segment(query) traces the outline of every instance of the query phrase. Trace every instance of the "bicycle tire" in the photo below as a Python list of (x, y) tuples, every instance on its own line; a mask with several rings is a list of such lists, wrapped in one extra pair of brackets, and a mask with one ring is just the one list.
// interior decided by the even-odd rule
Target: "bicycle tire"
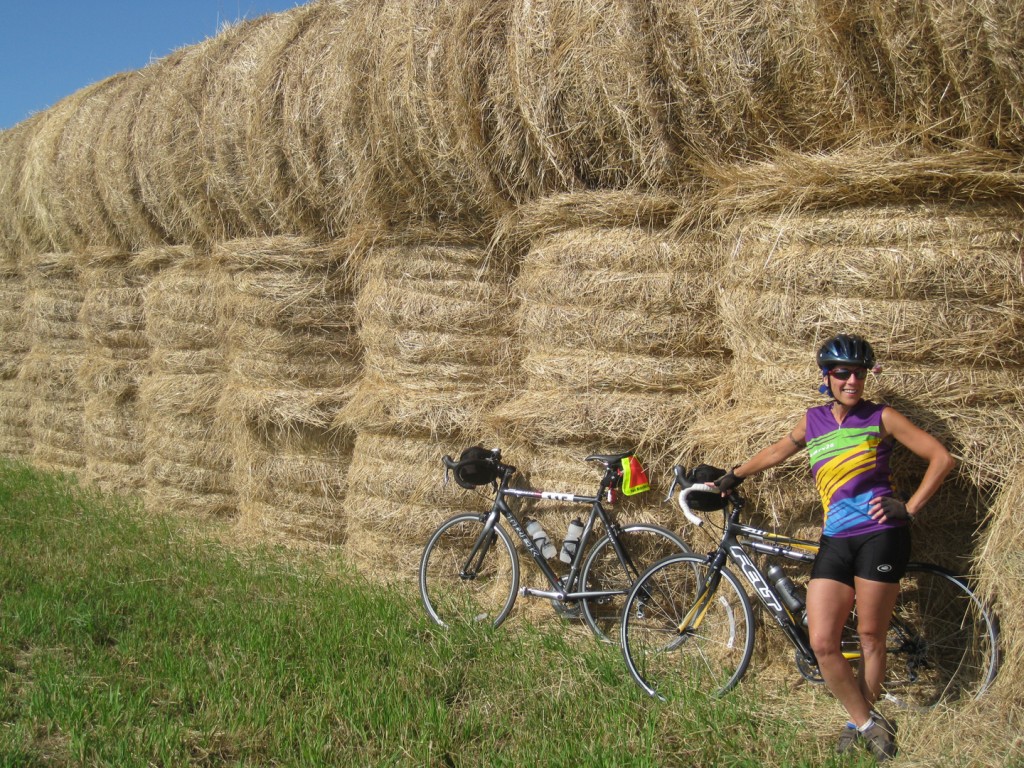
[(630, 590), (622, 615), (620, 638), (623, 655), (632, 678), (650, 696), (666, 700), (681, 686), (692, 689), (702, 689), (713, 696), (720, 696), (734, 687), (746, 671), (752, 655), (755, 629), (753, 611), (749, 600), (736, 576), (723, 566), (719, 584), (704, 611), (698, 629), (680, 633), (679, 626), (694, 606), (700, 589), (707, 579), (711, 570), (708, 559), (693, 555), (676, 555), (658, 562), (642, 575)]
[(580, 582), (586, 590), (601, 591), (621, 590), (620, 596), (582, 600), (583, 619), (596, 637), (605, 642), (618, 642), (618, 627), (627, 592), (637, 578), (653, 564), (673, 554), (691, 552), (685, 543), (676, 535), (662, 527), (650, 524), (638, 523), (623, 526), (618, 537), (635, 568), (634, 574), (626, 572), (618, 558), (609, 535), (604, 535), (590, 551), (581, 572)]
[(430, 618), (440, 626), (450, 626), (455, 623), (476, 624), (490, 623), (495, 628), (507, 618), (516, 600), (520, 574), (518, 555), (509, 534), (497, 523), (484, 550), (478, 554), (474, 574), (464, 575), (463, 570), (474, 546), (484, 531), (484, 518), (474, 514), (461, 514), (445, 520), (432, 535), (424, 549), (419, 569), (419, 584), (421, 600)]
[(966, 580), (939, 566), (923, 563), (911, 563), (901, 583), (901, 590), (887, 636), (888, 661), (884, 697), (899, 706), (912, 709), (926, 709), (960, 700), (976, 699), (984, 695), (996, 676), (999, 665), (999, 629), (994, 615), (972, 591)]

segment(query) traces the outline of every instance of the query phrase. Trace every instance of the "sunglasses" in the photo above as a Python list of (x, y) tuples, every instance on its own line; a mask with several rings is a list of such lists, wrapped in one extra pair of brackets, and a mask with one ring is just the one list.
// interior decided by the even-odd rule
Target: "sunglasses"
[(847, 381), (852, 375), (859, 381), (866, 379), (868, 372), (865, 368), (850, 369), (842, 368), (838, 368), (829, 370), (829, 375), (841, 381)]

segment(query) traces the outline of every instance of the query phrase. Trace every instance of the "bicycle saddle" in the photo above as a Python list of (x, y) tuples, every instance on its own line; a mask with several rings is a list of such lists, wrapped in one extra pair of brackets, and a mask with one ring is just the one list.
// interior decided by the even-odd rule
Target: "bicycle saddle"
[(634, 455), (634, 450), (630, 450), (622, 453), (603, 455), (597, 454), (593, 454), (586, 457), (584, 461), (597, 461), (607, 466), (608, 466), (620, 463), (624, 459)]

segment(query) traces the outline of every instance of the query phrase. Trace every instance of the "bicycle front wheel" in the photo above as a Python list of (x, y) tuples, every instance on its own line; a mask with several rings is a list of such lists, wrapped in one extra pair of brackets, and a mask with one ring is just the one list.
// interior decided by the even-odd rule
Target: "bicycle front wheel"
[(978, 698), (984, 694), (994, 679), (999, 666), (998, 627), (993, 616), (964, 580), (936, 565), (912, 563), (900, 584), (900, 594), (887, 637), (888, 659), (884, 698), (907, 708), (929, 708), (941, 703)]
[(707, 560), (694, 555), (676, 555), (656, 563), (633, 585), (625, 603), (620, 631), (622, 650), (631, 676), (650, 695), (666, 700), (680, 685), (719, 696), (734, 687), (744, 674), (752, 656), (754, 634), (754, 618), (750, 603), (737, 578), (726, 568), (721, 569), (717, 586), (709, 593), (703, 587), (714, 574)]
[(519, 582), (519, 566), (518, 557), (510, 536), (501, 526), (496, 524), (485, 536), (485, 520), (480, 515), (462, 514), (443, 522), (425, 546), (419, 570), (419, 585), (422, 602), (430, 618), (442, 627), (458, 623), (488, 623), (496, 627), (506, 619), (514, 604)]
[(666, 529), (651, 524), (631, 524), (621, 528), (618, 538), (629, 560), (625, 567), (619, 559), (610, 536), (606, 535), (593, 547), (582, 569), (581, 582), (588, 591), (615, 591), (619, 594), (585, 600), (582, 607), (585, 621), (596, 636), (605, 642), (617, 642), (622, 610), (628, 591), (637, 578), (653, 564), (670, 555), (691, 552), (680, 538)]

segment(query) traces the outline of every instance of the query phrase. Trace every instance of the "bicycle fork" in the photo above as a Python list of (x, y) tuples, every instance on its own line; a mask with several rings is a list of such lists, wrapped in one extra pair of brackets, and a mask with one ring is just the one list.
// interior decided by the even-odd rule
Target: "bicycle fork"
[(460, 571), (459, 576), (461, 580), (470, 581), (475, 579), (486, 556), (494, 542), (497, 535), (494, 530), (500, 517), (500, 513), (493, 509), (487, 516), (482, 530)]

